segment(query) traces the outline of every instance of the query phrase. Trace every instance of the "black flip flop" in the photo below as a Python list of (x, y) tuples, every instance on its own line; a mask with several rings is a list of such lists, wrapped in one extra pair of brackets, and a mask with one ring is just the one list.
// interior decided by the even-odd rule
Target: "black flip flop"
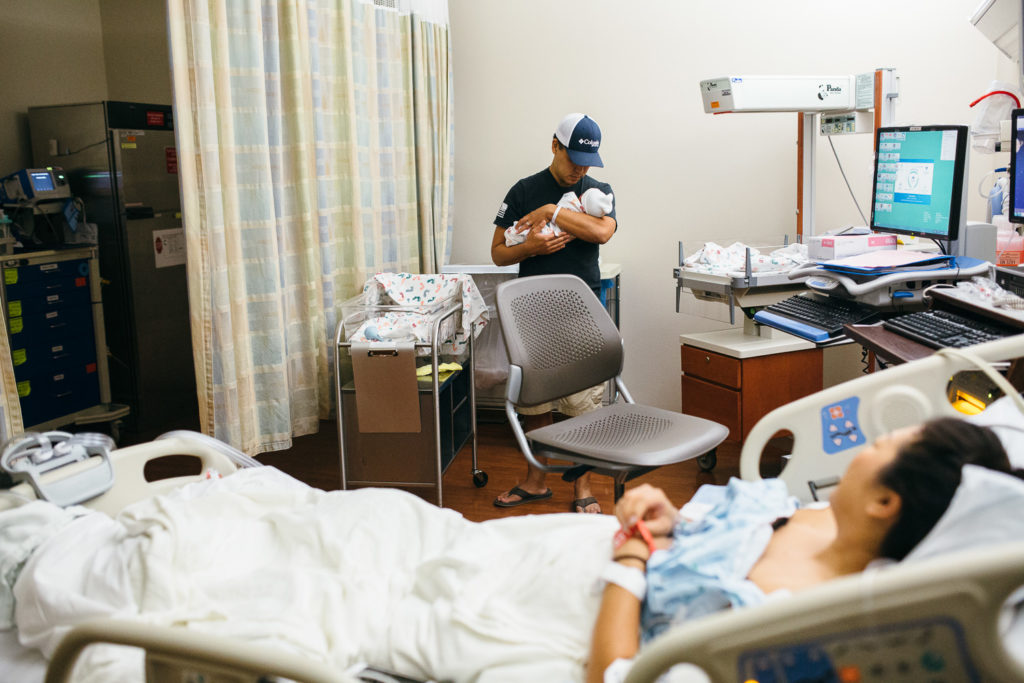
[(512, 487), (508, 493), (511, 495), (516, 495), (521, 498), (516, 501), (504, 502), (495, 497), (494, 506), (506, 508), (518, 506), (526, 503), (549, 499), (552, 495), (551, 489), (547, 489), (545, 492), (538, 494), (532, 494), (518, 487)]
[[(574, 500), (572, 510), (575, 512), (579, 507), (582, 513), (586, 513), (587, 506), (594, 504), (599, 504), (597, 498), (592, 496)], [(593, 514), (601, 514), (599, 513), (590, 513)]]

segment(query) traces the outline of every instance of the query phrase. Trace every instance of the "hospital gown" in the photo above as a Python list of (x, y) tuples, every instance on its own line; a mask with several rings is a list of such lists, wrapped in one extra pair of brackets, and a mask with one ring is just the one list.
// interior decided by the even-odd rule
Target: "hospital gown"
[(797, 509), (797, 499), (787, 494), (784, 482), (773, 479), (751, 482), (733, 479), (725, 486), (703, 485), (683, 511), (683, 515), (674, 530), (672, 546), (653, 555), (647, 565), (647, 594), (642, 613), (643, 642), (647, 642), (673, 625), (730, 607), (750, 606), (762, 603), (766, 595), (746, 577), (763, 552), (772, 534), (772, 521), (789, 516)]

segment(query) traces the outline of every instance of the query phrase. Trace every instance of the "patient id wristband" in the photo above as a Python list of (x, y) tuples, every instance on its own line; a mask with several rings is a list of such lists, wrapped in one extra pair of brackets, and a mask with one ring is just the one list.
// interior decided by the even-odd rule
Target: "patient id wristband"
[(556, 206), (556, 208), (549, 222), (553, 225), (557, 227), (556, 219), (562, 207), (560, 206)]
[(647, 580), (643, 571), (637, 568), (631, 567), (612, 561), (603, 570), (599, 578), (605, 582), (614, 584), (626, 590), (640, 601), (644, 600), (646, 594)]
[(619, 529), (613, 538), (613, 548), (618, 549), (629, 539), (639, 534), (646, 543), (652, 555), (657, 548), (652, 535), (644, 522), (641, 519), (628, 530)]

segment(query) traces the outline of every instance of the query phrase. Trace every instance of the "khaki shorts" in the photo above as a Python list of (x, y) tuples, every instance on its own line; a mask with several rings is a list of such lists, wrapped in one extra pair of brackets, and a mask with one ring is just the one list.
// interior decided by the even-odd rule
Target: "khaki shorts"
[(532, 406), (516, 406), (515, 411), (522, 415), (540, 415), (557, 409), (561, 413), (567, 416), (573, 417), (585, 414), (601, 407), (607, 384), (603, 383), (562, 398), (545, 403)]

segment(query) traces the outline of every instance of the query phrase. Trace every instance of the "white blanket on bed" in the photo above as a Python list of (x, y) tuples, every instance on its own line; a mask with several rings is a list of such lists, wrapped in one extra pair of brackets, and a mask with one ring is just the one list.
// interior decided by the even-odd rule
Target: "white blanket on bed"
[[(467, 681), (510, 680), (580, 680), (599, 599), (592, 586), (610, 553), (610, 539), (616, 528), (614, 517), (570, 514), (518, 517), (477, 524), (402, 492), (380, 489), (325, 493), (301, 484), (269, 466), (240, 471), (224, 479), (204, 482), (130, 506), (114, 521), (98, 513), (73, 521), (38, 548), (23, 570), (15, 587), (17, 625), (22, 643), (49, 653), (69, 627), (83, 620), (107, 615), (177, 625), (280, 647), (342, 668), (360, 660), (417, 676)], [(85, 680), (112, 681), (121, 662), (96, 656)], [(120, 677), (135, 679), (138, 670)]]

